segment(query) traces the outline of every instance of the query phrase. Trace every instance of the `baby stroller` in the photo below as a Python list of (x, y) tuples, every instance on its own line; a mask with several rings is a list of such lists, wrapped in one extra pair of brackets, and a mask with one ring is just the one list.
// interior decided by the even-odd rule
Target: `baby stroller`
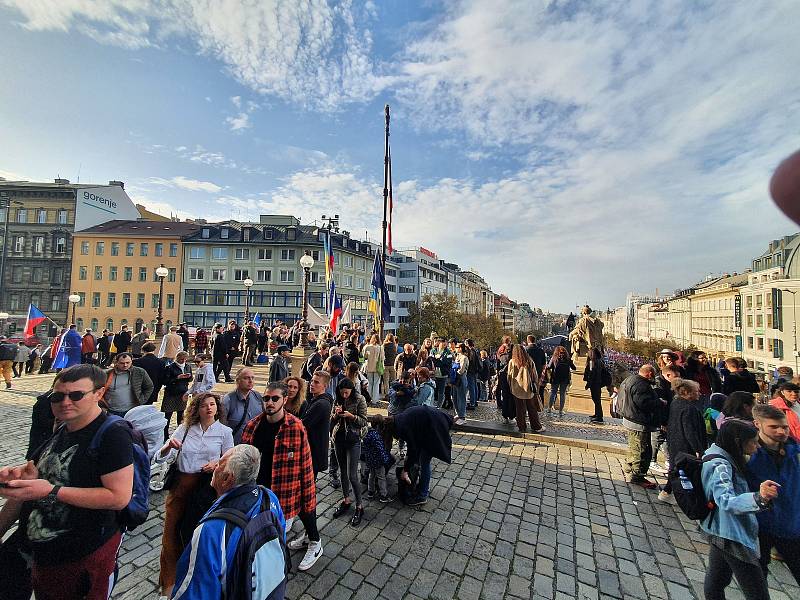
[(163, 487), (163, 481), (168, 465), (155, 463), (154, 459), (155, 455), (164, 444), (164, 429), (167, 424), (164, 414), (152, 405), (143, 405), (132, 408), (125, 414), (125, 418), (138, 430), (142, 433), (147, 443), (147, 449), (151, 464), (151, 476), (149, 488), (153, 491), (160, 491)]

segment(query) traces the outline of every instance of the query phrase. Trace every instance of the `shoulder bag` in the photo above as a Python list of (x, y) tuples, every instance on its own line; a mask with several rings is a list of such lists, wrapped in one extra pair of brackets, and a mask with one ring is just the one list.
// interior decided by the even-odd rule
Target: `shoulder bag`
[(179, 471), (177, 465), (178, 457), (181, 451), (186, 438), (187, 437), (189, 428), (187, 427), (184, 433), (181, 443), (181, 448), (177, 450), (175, 457), (169, 465), (163, 481), (163, 488), (161, 489), (170, 490), (175, 485)]

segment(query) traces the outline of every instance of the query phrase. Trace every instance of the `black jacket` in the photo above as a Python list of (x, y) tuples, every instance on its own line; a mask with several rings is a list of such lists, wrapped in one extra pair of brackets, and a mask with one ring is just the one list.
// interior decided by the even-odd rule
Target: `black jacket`
[(190, 335), (188, 330), (184, 328), (179, 328), (176, 333), (182, 338), (183, 342), (183, 350), (188, 352), (190, 343)]
[(735, 372), (730, 372), (725, 378), (723, 386), (723, 393), (729, 396), (732, 392), (739, 391), (743, 391), (753, 393), (759, 393), (760, 389), (756, 381), (754, 374), (745, 369)]
[(28, 449), (26, 453), (26, 459), (31, 459), (39, 448), (48, 440), (52, 437), (54, 430), (55, 418), (52, 412), (52, 406), (49, 399), (52, 389), (42, 395), (38, 396), (32, 410), (32, 419), (31, 428), (29, 434), (29, 442)]
[(287, 359), (281, 356), (276, 356), (271, 364), (269, 372), (269, 382), (283, 381), (289, 374), (289, 369)]
[(305, 408), (302, 418), (307, 434), (312, 457), (313, 467), (315, 474), (328, 469), (330, 430), (330, 419), (333, 401), (332, 397), (324, 392), (321, 396), (312, 397), (304, 404)]
[(131, 342), (131, 333), (127, 331), (120, 331), (114, 335), (113, 342), (117, 353), (128, 352)]
[(534, 363), (538, 374), (542, 373), (546, 360), (546, 355), (544, 351), (541, 347), (536, 344), (531, 344), (524, 348)]
[[(583, 378), (586, 383), (585, 389), (600, 388), (610, 386), (611, 382), (611, 375), (602, 360), (587, 360)], [(590, 368), (592, 366), (595, 368)]]
[(622, 382), (621, 391), (624, 398), (622, 409), (622, 414), (624, 418), (634, 423), (655, 429), (661, 425), (661, 414), (663, 403), (651, 385), (650, 381), (637, 373), (629, 377)]
[(224, 333), (215, 335), (212, 352), (214, 360), (221, 360), (226, 358), (230, 351), (229, 343), (229, 339)]
[(576, 370), (576, 366), (570, 357), (567, 357), (566, 360), (559, 360), (556, 362), (551, 361), (549, 367), (551, 374), (551, 384), (559, 384), (571, 381), (571, 370)]
[(707, 448), (705, 422), (701, 413), (701, 405), (697, 402), (690, 402), (678, 397), (671, 402), (666, 437), (671, 458), (675, 457), (681, 452), (693, 455), (698, 453), (702, 454)]
[(173, 362), (166, 366), (163, 372), (162, 379), (165, 390), (165, 394), (172, 396), (181, 396), (186, 393), (192, 380), (191, 378), (177, 379), (180, 374), (184, 373), (192, 374), (191, 366), (187, 364), (187, 370), (181, 371), (177, 363)]
[(132, 364), (145, 370), (153, 383), (154, 387), (149, 399), (148, 403), (151, 404), (155, 402), (164, 383), (164, 364), (161, 359), (150, 353), (134, 360)]
[(452, 441), (450, 433), (453, 423), (453, 418), (444, 412), (426, 405), (410, 407), (395, 417), (395, 429), (398, 438), (407, 441), (408, 451), (406, 464), (411, 465), (419, 462), (419, 453), (423, 450), (429, 455), (447, 463), (451, 462)]

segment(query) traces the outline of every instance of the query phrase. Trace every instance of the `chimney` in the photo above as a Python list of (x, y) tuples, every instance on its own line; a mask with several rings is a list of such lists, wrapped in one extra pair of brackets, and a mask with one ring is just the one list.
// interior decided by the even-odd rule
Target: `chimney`
[(54, 181), (55, 184), (63, 185), (67, 185), (71, 182), (67, 179), (58, 178), (54, 179)]
[(110, 180), (108, 183), (109, 186), (118, 186), (124, 189), (124, 182), (116, 180)]

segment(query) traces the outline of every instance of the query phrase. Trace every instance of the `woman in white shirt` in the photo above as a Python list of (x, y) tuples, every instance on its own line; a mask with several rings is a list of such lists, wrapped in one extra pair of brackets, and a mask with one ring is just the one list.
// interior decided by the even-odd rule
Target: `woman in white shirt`
[(222, 455), (234, 445), (231, 428), (222, 424), (224, 409), (218, 396), (210, 393), (202, 393), (193, 397), (182, 424), (176, 429), (172, 437), (161, 449), (156, 458), (158, 462), (166, 461), (171, 457), (176, 459), (177, 475), (166, 500), (159, 579), (161, 595), (170, 596), (175, 582), (176, 566), (184, 547), (179, 535), (182, 519), (190, 499), (199, 489), (213, 471)]
[(216, 381), (209, 355), (203, 354), (199, 354), (194, 357), (195, 371), (195, 375), (188, 393), (193, 396), (208, 392), (214, 388)]

